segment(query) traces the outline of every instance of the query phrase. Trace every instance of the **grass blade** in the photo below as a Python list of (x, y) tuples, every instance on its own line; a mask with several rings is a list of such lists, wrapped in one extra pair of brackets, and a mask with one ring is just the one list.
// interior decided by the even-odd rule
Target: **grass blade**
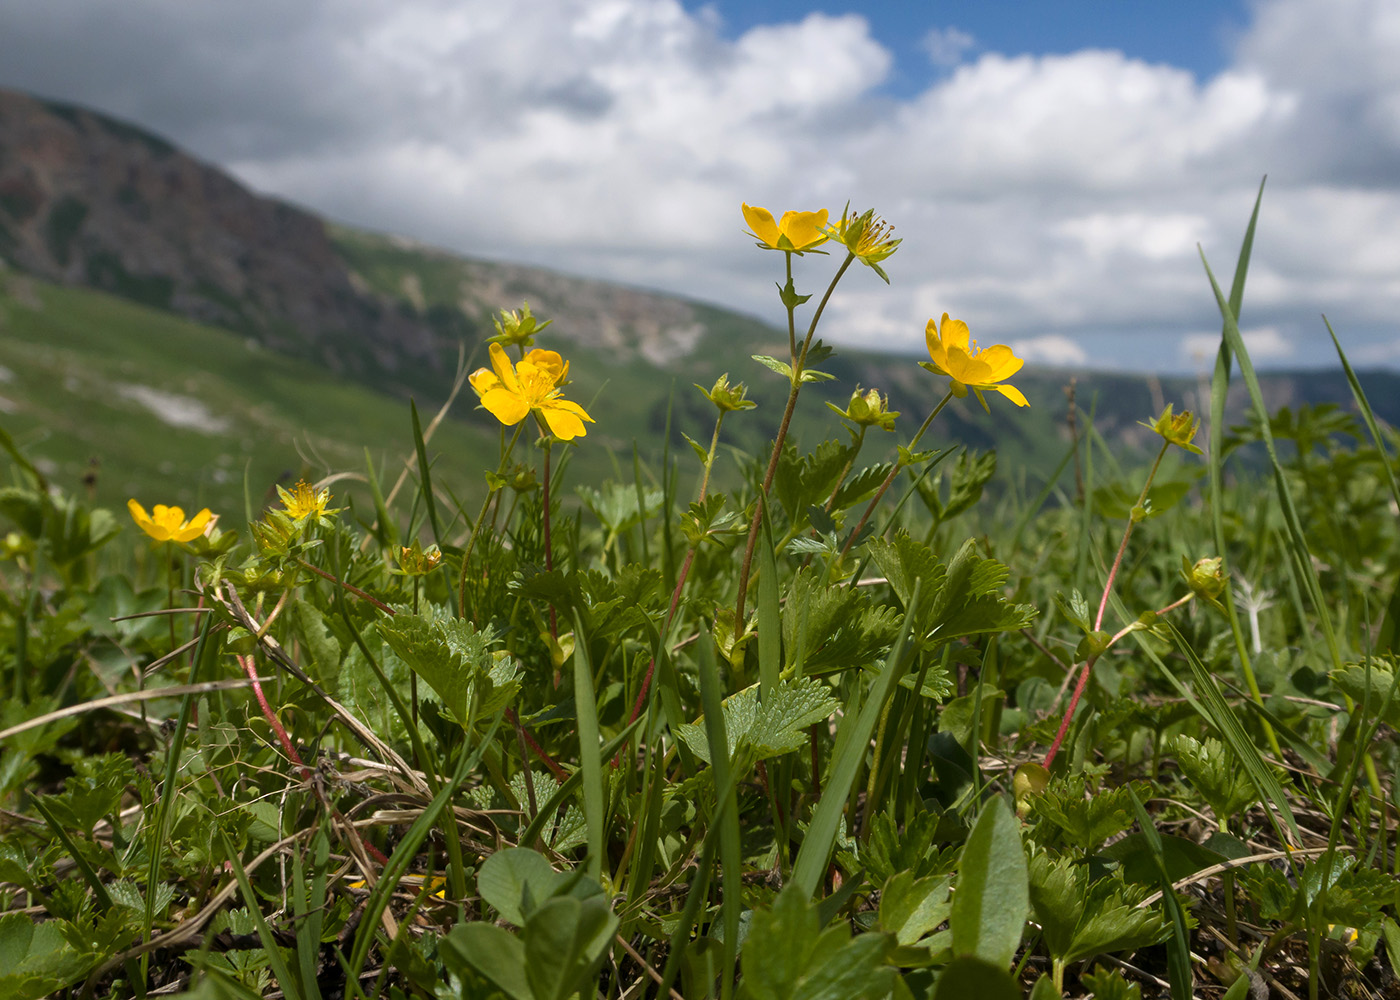
[(1224, 337), (1237, 359), (1255, 411), (1274, 475), (1275, 486), (1283, 511), (1293, 555), (1303, 575), (1303, 579), (1334, 668), (1342, 667), (1342, 658), (1336, 635), (1316, 571), (1313, 565), (1304, 530), (1280, 462), (1270, 426), (1270, 418), (1256, 374), (1239, 330), (1234, 312), (1225, 298), (1202, 252), (1201, 257), (1224, 321)]
[[(906, 667), (906, 644), (911, 653), (916, 647), (907, 643), (911, 623), (907, 614), (899, 636), (858, 715), (849, 714), (843, 719), (830, 766), (828, 778), (793, 866), (792, 879), (810, 899), (816, 893), (837, 835), (848, 796), (858, 778), (868, 745), (884, 706), (892, 694)], [(910, 598), (908, 608), (918, 608), (923, 580), (917, 580)]]
[(605, 853), (605, 823), (606, 795), (603, 783), (597, 706), (587, 639), (579, 612), (575, 608), (574, 695), (580, 750), (580, 772), (582, 776), (584, 810), (588, 839), (587, 872), (593, 879), (601, 881), (602, 863)]
[(1167, 872), (1160, 835), (1130, 784), (1126, 785), (1146, 841), (1159, 874), (1163, 905), (1171, 922), (1172, 938), (1168, 944), (1168, 966), (1173, 1000), (1191, 1000), (1193, 993), (1193, 976), (1190, 961), (1189, 939), (1181, 906), (1172, 887), (1172, 881)]
[(1348, 383), (1373, 442), (1381, 458), (1381, 465), (1396, 504), (1400, 507), (1400, 487), (1385, 448), (1384, 441), (1370, 404), (1350, 363), (1329, 321), (1324, 315), (1323, 320), (1331, 337), (1347, 378)]

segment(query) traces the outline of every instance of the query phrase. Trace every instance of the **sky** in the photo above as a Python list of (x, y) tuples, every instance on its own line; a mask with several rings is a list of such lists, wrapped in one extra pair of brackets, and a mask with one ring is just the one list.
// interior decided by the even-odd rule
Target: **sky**
[[(258, 189), (347, 223), (403, 235), (473, 256), (518, 261), (687, 295), (781, 322), (782, 255), (759, 251), (744, 231), (741, 202), (775, 211), (874, 207), (905, 241), (885, 265), (891, 285), (859, 266), (840, 281), (820, 327), (827, 340), (885, 350), (920, 351), (926, 321), (947, 312), (966, 321), (981, 344), (1007, 342), (1031, 362), (1081, 368), (1192, 373), (1210, 365), (1221, 326), (1200, 253), (1227, 287), (1260, 181), (1268, 175), (1241, 326), (1260, 367), (1335, 366), (1324, 312), (1356, 365), (1400, 368), (1400, 5), (1391, 0), (1081, 0), (830, 3), (646, 0), (242, 0), (238, 4), (164, 0), (12, 0), (0, 6), (0, 84), (95, 107), (151, 128)], [(809, 255), (796, 262), (798, 291), (821, 295), (840, 258)]]

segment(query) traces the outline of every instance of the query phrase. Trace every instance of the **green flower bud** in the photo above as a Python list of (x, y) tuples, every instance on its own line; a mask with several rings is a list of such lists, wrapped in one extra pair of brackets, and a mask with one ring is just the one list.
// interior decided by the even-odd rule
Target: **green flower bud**
[(842, 410), (828, 402), (827, 406), (843, 417), (860, 426), (876, 426), (887, 431), (893, 431), (895, 419), (900, 412), (888, 410), (888, 398), (881, 395), (877, 389), (862, 390), (858, 385), (851, 397), (846, 409)]
[(757, 404), (746, 399), (747, 387), (741, 382), (731, 386), (728, 381), (728, 372), (719, 377), (709, 391), (697, 384), (696, 386), (721, 413), (731, 412), (755, 408)]
[(532, 315), (528, 302), (524, 302), (520, 311), (501, 310), (499, 318), (493, 320), (497, 335), (488, 339), (503, 346), (514, 346), (525, 348), (532, 346), (536, 334), (552, 323), (552, 319), (540, 324)]
[(437, 568), (441, 562), (443, 554), (436, 544), (424, 550), (416, 538), (410, 546), (401, 546), (398, 555), (400, 570), (404, 575), (418, 577), (425, 576)]
[(1193, 566), (1182, 556), (1183, 576), (1193, 593), (1210, 603), (1216, 604), (1218, 596), (1223, 592), (1228, 574), (1223, 571), (1223, 559), (1219, 557), (1200, 558)]
[(1200, 448), (1191, 443), (1199, 427), (1199, 422), (1190, 411), (1174, 414), (1172, 404), (1168, 404), (1156, 421), (1151, 424), (1141, 422), (1143, 426), (1147, 426), (1169, 443), (1174, 444), (1197, 455), (1204, 454)]

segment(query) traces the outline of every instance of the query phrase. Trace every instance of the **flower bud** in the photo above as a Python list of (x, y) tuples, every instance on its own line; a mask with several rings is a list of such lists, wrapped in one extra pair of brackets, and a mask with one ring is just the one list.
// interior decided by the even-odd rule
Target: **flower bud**
[(1200, 448), (1191, 443), (1199, 427), (1199, 423), (1190, 411), (1184, 411), (1179, 414), (1173, 414), (1173, 404), (1168, 404), (1159, 417), (1152, 425), (1143, 422), (1143, 426), (1148, 426), (1165, 440), (1197, 455), (1204, 454)]
[(1219, 557), (1211, 557), (1198, 560), (1194, 565), (1190, 565), (1183, 555), (1183, 576), (1193, 593), (1210, 603), (1214, 603), (1224, 589), (1228, 574), (1223, 571), (1223, 559)]
[(499, 318), (493, 320), (497, 335), (488, 339), (503, 346), (531, 347), (534, 335), (549, 325), (552, 320), (540, 323), (532, 316), (528, 302), (524, 302), (520, 311), (501, 310)]
[(425, 576), (437, 568), (441, 562), (443, 554), (437, 545), (432, 545), (426, 550), (422, 549), (418, 540), (414, 539), (410, 546), (401, 546), (398, 555), (399, 566), (404, 575), (420, 577)]
[(731, 386), (728, 381), (728, 372), (719, 377), (710, 390), (705, 390), (702, 386), (696, 385), (709, 401), (722, 413), (744, 410), (755, 408), (757, 404), (746, 399), (747, 387), (741, 382)]
[(894, 420), (900, 412), (888, 410), (888, 398), (882, 396), (876, 388), (862, 391), (858, 385), (851, 397), (847, 407), (844, 411), (830, 403), (826, 404), (843, 417), (860, 426), (877, 426), (886, 431), (893, 431)]

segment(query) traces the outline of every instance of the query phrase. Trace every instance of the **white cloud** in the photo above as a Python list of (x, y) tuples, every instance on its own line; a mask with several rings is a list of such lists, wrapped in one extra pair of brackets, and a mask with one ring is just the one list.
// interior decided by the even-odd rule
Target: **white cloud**
[[(861, 17), (814, 15), (724, 38), (712, 13), (691, 14), (675, 0), (546, 0), (507, 6), (488, 0), (308, 0), (304, 4), (173, 5), (164, 0), (34, 5), (0, 36), (0, 81), (90, 103), (160, 130), (261, 188), (353, 223), (399, 232), (474, 255), (516, 259), (702, 297), (779, 320), (780, 255), (758, 255), (742, 234), (741, 200), (775, 209), (875, 205), (906, 241), (887, 263), (891, 287), (858, 266), (844, 279), (825, 316), (824, 336), (891, 349), (918, 349), (927, 317), (953, 312), (985, 340), (1026, 344), (1075, 364), (1104, 360), (1125, 367), (1189, 364), (1192, 330), (1209, 329), (1219, 317), (1196, 250), (1198, 242), (1227, 288), (1259, 179), (1269, 174), (1243, 309), (1264, 361), (1328, 360), (1316, 315), (1326, 310), (1344, 337), (1393, 337), (1400, 304), (1400, 15), (1394, 0), (1260, 0), (1230, 68), (1210, 79), (1103, 50), (1040, 57), (982, 52), (907, 100), (879, 93), (893, 62)], [(952, 27), (926, 38), (929, 54), (958, 63), (975, 43)], [(798, 263), (799, 290), (820, 295), (838, 260), (811, 256)]]
[(922, 39), (922, 47), (935, 67), (945, 68), (955, 66), (961, 62), (965, 53), (977, 44), (974, 36), (955, 27), (932, 29)]
[(1030, 363), (1064, 367), (1078, 367), (1087, 366), (1090, 361), (1089, 355), (1079, 343), (1068, 337), (1056, 333), (1032, 338), (1013, 340), (1010, 345), (1017, 356)]
[[(1286, 334), (1274, 325), (1241, 329), (1241, 335), (1252, 362), (1265, 364), (1292, 359), (1296, 354), (1296, 346)], [(1189, 333), (1181, 338), (1179, 349), (1181, 358), (1190, 360), (1194, 368), (1208, 367), (1214, 361), (1221, 342), (1221, 333)]]

